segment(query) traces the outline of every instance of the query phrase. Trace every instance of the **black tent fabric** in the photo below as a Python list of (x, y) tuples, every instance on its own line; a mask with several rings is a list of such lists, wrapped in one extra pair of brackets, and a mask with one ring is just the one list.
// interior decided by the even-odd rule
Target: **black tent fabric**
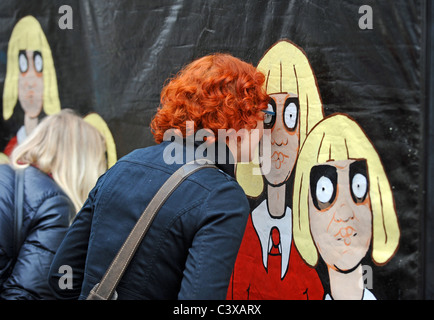
[(425, 203), (425, 249), (423, 258), (425, 262), (424, 298), (434, 300), (434, 237), (430, 234), (434, 228), (434, 199), (430, 195), (434, 194), (434, 151), (432, 147), (434, 144), (434, 81), (434, 5), (432, 1), (428, 1), (426, 16), (427, 21), (426, 26), (426, 45), (425, 49), (426, 55), (426, 108), (425, 129), (425, 145), (426, 165), (427, 171), (425, 176), (426, 180), (425, 190), (427, 195)]
[[(432, 89), (426, 87), (426, 51), (427, 5), (425, 1), (323, 0), (208, 0), (121, 0), (73, 0), (69, 1), (51, 0), (2, 0), (0, 4), (0, 94), (3, 94), (6, 71), (8, 43), (14, 26), (20, 18), (31, 14), (39, 21), (50, 45), (57, 75), (59, 95), (62, 108), (71, 108), (83, 115), (95, 111), (106, 121), (114, 137), (119, 158), (135, 149), (155, 144), (148, 126), (158, 107), (160, 92), (166, 80), (195, 58), (214, 52), (226, 52), (256, 65), (268, 48), (281, 39), (288, 39), (304, 50), (316, 75), (326, 115), (343, 112), (356, 119), (374, 144), (382, 160), (394, 194), (401, 233), (399, 251), (386, 267), (374, 267), (373, 291), (379, 299), (418, 299), (424, 297), (424, 242), (425, 192), (424, 143), (426, 108), (426, 92)], [(4, 148), (23, 123), (23, 113), (17, 109), (8, 121), (0, 117), (0, 151)], [(359, 9), (366, 5), (372, 8), (372, 28), (361, 28), (365, 13)], [(58, 9), (65, 4), (71, 8), (72, 28), (60, 28), (66, 13)]]

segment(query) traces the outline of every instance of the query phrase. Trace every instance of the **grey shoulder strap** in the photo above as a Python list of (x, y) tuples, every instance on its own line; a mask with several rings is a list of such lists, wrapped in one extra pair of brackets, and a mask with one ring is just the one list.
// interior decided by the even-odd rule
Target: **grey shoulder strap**
[(129, 263), (134, 255), (144, 236), (148, 230), (156, 214), (167, 199), (182, 182), (192, 174), (201, 169), (208, 168), (217, 168), (214, 164), (207, 160), (203, 159), (192, 162), (186, 164), (179, 169), (165, 182), (152, 199), (142, 214), (124, 243), (120, 249), (100, 282), (93, 287), (86, 300), (103, 300), (116, 299), (115, 290)]

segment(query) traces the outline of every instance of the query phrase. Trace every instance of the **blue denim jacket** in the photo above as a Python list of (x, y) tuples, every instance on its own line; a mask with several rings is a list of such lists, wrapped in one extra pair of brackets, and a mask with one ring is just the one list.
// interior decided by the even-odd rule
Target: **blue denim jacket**
[[(233, 165), (218, 164), (221, 170), (210, 168), (203, 169), (192, 175), (179, 186), (160, 210), (116, 289), (119, 299), (199, 300), (204, 299), (225, 299), (229, 280), (242, 238), (249, 213), (249, 206), (245, 193), (233, 177)], [(104, 175), (98, 181), (60, 246), (51, 266), (49, 282), (54, 294), (60, 299), (85, 299), (94, 285), (99, 282), (114, 257), (143, 211), (158, 189), (181, 164), (168, 164), (163, 161), (163, 152), (170, 142), (164, 142), (159, 145), (137, 150), (122, 158)], [(73, 277), (72, 285), (63, 284), (64, 270), (61, 266), (69, 266)]]

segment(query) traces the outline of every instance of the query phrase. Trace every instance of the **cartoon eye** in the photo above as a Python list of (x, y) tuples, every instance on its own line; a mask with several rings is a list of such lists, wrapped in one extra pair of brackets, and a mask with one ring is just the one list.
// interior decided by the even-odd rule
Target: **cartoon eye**
[(316, 196), (317, 200), (323, 203), (329, 203), (331, 200), (333, 196), (334, 192), (334, 187), (332, 181), (328, 178), (324, 176), (318, 180), (316, 188)]
[(276, 119), (276, 114), (275, 109), (276, 111), (276, 106), (274, 100), (272, 99), (270, 99), (270, 101), (266, 110), (263, 110), (264, 114), (265, 112), (264, 119), (264, 128), (267, 129), (272, 129), (275, 123)]
[(27, 57), (25, 53), (26, 52), (20, 52), (19, 55), (19, 68), (21, 73), (23, 73), (27, 72), (28, 68), (28, 62)]
[(268, 124), (267, 125), (271, 123), (273, 119), (273, 116), (275, 116), (275, 113), (271, 104), (268, 104), (268, 108), (265, 110), (263, 111), (265, 112), (264, 119), (264, 124)]
[(366, 195), (367, 191), (368, 181), (367, 183), (367, 178), (363, 175), (359, 173), (355, 175), (354, 176), (352, 180), (352, 191), (354, 195), (357, 199), (364, 199)]
[(43, 69), (43, 61), (42, 56), (39, 52), (35, 52), (34, 55), (34, 66), (36, 71), (40, 73)]
[(368, 193), (369, 189), (369, 183), (367, 171), (367, 164), (365, 160), (358, 160), (351, 164), (350, 167), (351, 195), (355, 203), (362, 203), (365, 199)]
[(296, 104), (292, 102), (285, 108), (284, 118), (285, 124), (288, 128), (289, 129), (294, 129), (297, 125), (297, 119), (298, 109)]
[(337, 182), (337, 172), (336, 167), (328, 165), (320, 165), (312, 167), (310, 175), (310, 192), (314, 206), (319, 210), (324, 210), (329, 208), (333, 204), (337, 194), (338, 185)]

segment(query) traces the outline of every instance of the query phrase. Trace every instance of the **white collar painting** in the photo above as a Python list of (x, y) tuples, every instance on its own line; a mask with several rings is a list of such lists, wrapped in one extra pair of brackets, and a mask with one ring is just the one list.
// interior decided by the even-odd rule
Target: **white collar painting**
[(283, 279), (288, 269), (292, 238), (292, 212), (291, 208), (287, 207), (284, 215), (279, 218), (274, 218), (270, 215), (267, 204), (267, 200), (264, 200), (258, 207), (254, 209), (251, 215), (252, 217), (252, 222), (261, 244), (263, 266), (267, 269), (268, 267), (268, 257), (272, 252), (273, 249), (277, 249), (279, 254), (281, 255), (281, 279)]

